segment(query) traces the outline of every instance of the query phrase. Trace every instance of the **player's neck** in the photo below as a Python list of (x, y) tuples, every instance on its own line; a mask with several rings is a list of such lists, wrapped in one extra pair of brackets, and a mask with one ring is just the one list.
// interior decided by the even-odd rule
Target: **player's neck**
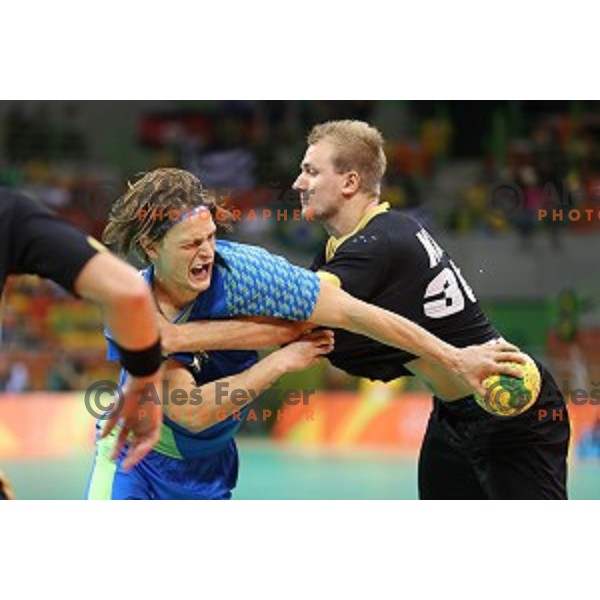
[(153, 292), (160, 311), (163, 315), (170, 320), (174, 318), (191, 302), (198, 296), (192, 291), (181, 289), (177, 286), (164, 281), (159, 277), (155, 275), (153, 283)]
[(357, 198), (345, 203), (337, 213), (329, 219), (324, 222), (324, 226), (328, 234), (335, 238), (343, 237), (351, 233), (357, 228), (364, 217), (378, 205), (379, 201), (379, 197), (370, 197), (366, 198)]

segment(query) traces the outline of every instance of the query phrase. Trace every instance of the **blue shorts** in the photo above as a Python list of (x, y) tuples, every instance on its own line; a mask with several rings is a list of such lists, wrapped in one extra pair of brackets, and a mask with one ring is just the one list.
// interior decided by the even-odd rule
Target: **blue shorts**
[(206, 457), (177, 459), (152, 451), (137, 465), (128, 471), (124, 471), (121, 466), (126, 453), (125, 449), (116, 461), (110, 460), (110, 454), (116, 439), (110, 435), (107, 439), (98, 442), (95, 459), (86, 494), (87, 499), (140, 500), (205, 500), (230, 499), (238, 477), (238, 451), (233, 437), (224, 449)]

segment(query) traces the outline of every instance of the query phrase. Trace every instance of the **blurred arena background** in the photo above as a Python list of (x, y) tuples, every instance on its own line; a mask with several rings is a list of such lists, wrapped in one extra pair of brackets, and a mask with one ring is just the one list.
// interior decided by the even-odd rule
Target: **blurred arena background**
[[(262, 245), (306, 267), (325, 235), (320, 228), (293, 217), (277, 218), (277, 210), (297, 208), (290, 189), (305, 149), (305, 135), (313, 124), (329, 119), (360, 118), (379, 126), (387, 140), (388, 169), (382, 199), (422, 220), (454, 258), (497, 327), (508, 338), (550, 366), (560, 386), (569, 396), (574, 432), (571, 451), (570, 492), (572, 498), (600, 498), (600, 283), (597, 272), (600, 238), (600, 103), (568, 101), (455, 102), (329, 101), (240, 101), (54, 102), (0, 102), (0, 183), (38, 198), (76, 226), (99, 237), (111, 203), (136, 174), (160, 166), (179, 166), (193, 171), (244, 215), (230, 235), (233, 239)], [(242, 468), (236, 498), (416, 498), (416, 459), (430, 405), (429, 393), (409, 378), (386, 385), (357, 380), (325, 365), (286, 379), (257, 403), (255, 417), (245, 425), (240, 440)], [(96, 310), (75, 300), (49, 282), (30, 277), (10, 278), (3, 296), (0, 366), (0, 466), (10, 477), (19, 498), (82, 498), (92, 457), (93, 418), (84, 411), (82, 390), (96, 380), (116, 378), (116, 369), (105, 361), (101, 322)], [(299, 407), (282, 406), (278, 388), (316, 389), (310, 416)]]

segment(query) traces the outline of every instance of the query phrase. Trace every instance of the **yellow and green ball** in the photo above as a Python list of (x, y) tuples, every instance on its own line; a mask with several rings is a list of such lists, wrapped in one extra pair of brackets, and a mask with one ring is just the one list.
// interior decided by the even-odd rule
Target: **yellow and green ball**
[(502, 374), (490, 376), (483, 381), (486, 391), (485, 397), (475, 393), (475, 398), (480, 407), (497, 417), (515, 417), (529, 409), (537, 400), (541, 385), (541, 378), (537, 366), (531, 357), (527, 356), (527, 360), (524, 364), (514, 363), (508, 363), (521, 371), (523, 375), (522, 379)]

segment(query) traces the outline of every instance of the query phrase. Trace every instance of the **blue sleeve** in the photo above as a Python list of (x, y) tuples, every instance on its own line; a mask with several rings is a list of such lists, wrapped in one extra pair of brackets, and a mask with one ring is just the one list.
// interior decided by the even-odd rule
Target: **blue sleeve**
[(292, 264), (283, 257), (272, 254), (261, 248), (248, 245), (229, 243), (226, 250), (227, 267), (225, 281), (225, 292), (228, 316), (263, 316), (302, 321), (308, 320), (314, 311), (320, 290), (320, 279), (315, 273)]

